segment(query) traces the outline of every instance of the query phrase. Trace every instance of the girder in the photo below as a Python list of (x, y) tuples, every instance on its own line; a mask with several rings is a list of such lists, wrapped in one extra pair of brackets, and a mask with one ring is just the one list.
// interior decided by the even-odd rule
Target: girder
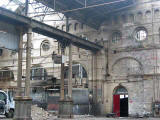
[(74, 45), (84, 49), (93, 51), (97, 51), (103, 48), (101, 45), (97, 45), (97, 44), (83, 39), (72, 34), (65, 32), (54, 27), (30, 18), (22, 15), (16, 14), (16, 13), (6, 9), (0, 7), (0, 21), (9, 22), (11, 24), (13, 24), (20, 27), (32, 27), (33, 31), (34, 32), (50, 37), (56, 39), (56, 40), (61, 42), (64, 43), (66, 42), (74, 44)]

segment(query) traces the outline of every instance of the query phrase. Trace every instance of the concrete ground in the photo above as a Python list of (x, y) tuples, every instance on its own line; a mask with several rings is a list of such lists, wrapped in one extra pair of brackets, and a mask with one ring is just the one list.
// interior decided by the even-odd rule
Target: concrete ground
[[(86, 116), (74, 116), (74, 119), (63, 119), (64, 120), (160, 120), (160, 118), (110, 118), (100, 117)], [(62, 120), (62, 119), (58, 118), (55, 116), (50, 116), (52, 117), (48, 117), (47, 119), (46, 118), (42, 120)], [(13, 120), (11, 119), (5, 118), (5, 116), (0, 116), (0, 120)]]

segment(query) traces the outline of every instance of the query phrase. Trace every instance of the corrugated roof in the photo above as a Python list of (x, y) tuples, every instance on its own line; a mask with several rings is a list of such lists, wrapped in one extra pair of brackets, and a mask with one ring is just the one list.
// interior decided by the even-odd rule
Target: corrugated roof
[(98, 29), (102, 22), (107, 19), (107, 18), (111, 12), (116, 10), (127, 6), (132, 4), (133, 2), (133, 0), (35, 0), (39, 2), (40, 2), (49, 7), (61, 13), (63, 13), (74, 19), (80, 21), (78, 22), (84, 23), (88, 25), (93, 28)]

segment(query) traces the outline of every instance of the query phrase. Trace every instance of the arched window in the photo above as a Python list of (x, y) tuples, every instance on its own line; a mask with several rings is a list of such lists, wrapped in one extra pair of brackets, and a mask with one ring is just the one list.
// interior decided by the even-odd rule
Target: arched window
[(82, 24), (81, 22), (81, 28), (83, 31), (84, 26), (83, 22)]
[(149, 11), (145, 11), (147, 12), (145, 14), (146, 18), (151, 18), (151, 11), (147, 10)]
[(159, 9), (155, 9), (154, 12), (154, 14), (155, 18), (159, 18), (160, 13)]
[(64, 25), (62, 25), (62, 30), (65, 31), (66, 26)]
[(47, 80), (47, 73), (46, 69), (41, 67), (42, 66), (33, 66), (31, 70), (31, 80)]
[(76, 31), (78, 28), (78, 23), (75, 23), (74, 30)]
[(137, 20), (142, 20), (143, 16), (142, 12), (138, 12), (137, 15)]
[(43, 42), (42, 40), (41, 47), (43, 51), (48, 51), (50, 48), (50, 42), (48, 40), (44, 40)]
[(120, 86), (117, 88), (116, 89), (114, 93), (115, 94), (128, 94), (128, 91), (126, 90), (127, 89), (121, 86)]
[(115, 31), (114, 33), (113, 31), (112, 38), (112, 43), (117, 43), (122, 39), (122, 35), (120, 31)]
[(14, 75), (12, 71), (7, 68), (4, 68), (0, 70), (0, 80), (2, 80), (13, 81), (14, 79)]
[(68, 27), (68, 32), (71, 31), (72, 31), (72, 24), (69, 24)]
[(57, 29), (59, 29), (59, 26), (56, 26)]

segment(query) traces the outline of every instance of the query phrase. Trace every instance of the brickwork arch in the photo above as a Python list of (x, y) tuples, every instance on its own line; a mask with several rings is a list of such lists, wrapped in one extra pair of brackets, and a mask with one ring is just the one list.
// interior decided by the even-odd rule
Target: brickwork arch
[(115, 62), (112, 66), (112, 73), (117, 75), (121, 75), (136, 74), (142, 74), (143, 72), (143, 66), (140, 61), (139, 62), (136, 58), (130, 57), (125, 57), (121, 58), (115, 61)]
[(118, 93), (116, 93), (119, 88), (124, 88), (127, 92), (128, 95), (128, 89), (124, 86), (120, 84), (121, 85), (116, 86), (113, 90), (113, 95), (116, 94)]

